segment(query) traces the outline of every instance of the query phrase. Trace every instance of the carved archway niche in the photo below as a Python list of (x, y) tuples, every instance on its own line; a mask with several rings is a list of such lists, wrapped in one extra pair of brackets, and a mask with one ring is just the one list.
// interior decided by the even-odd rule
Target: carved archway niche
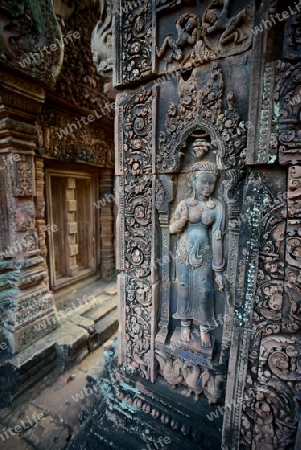
[[(210, 402), (217, 402), (223, 394), (227, 355), (231, 342), (237, 256), (233, 250), (237, 248), (243, 187), (245, 178), (245, 165), (246, 127), (235, 108), (233, 91), (227, 94), (228, 109), (223, 109), (223, 81), (222, 72), (217, 63), (213, 63), (209, 82), (201, 87), (195, 73), (189, 80), (180, 82), (180, 103), (170, 102), (164, 130), (160, 132), (160, 150), (156, 160), (160, 173), (156, 181), (156, 203), (160, 227), (160, 236), (155, 269), (161, 281), (158, 310), (158, 326), (155, 342), (155, 353), (159, 372), (169, 384), (193, 392), (197, 396), (203, 392)], [(215, 172), (215, 187), (207, 202), (196, 199), (194, 183), (201, 172), (208, 174)], [(215, 308), (205, 308), (210, 317), (200, 327), (200, 320), (196, 320), (195, 315), (204, 313), (204, 308), (197, 305), (196, 297), (210, 299)], [(222, 248), (222, 262), (215, 272), (212, 268), (217, 248)], [(216, 273), (222, 273), (224, 291), (219, 290), (219, 285), (214, 280)], [(188, 343), (183, 333), (185, 321), (190, 330)], [(191, 310), (184, 318), (177, 312), (183, 300), (182, 311)], [(210, 335), (210, 344), (204, 345), (204, 328)], [(204, 238), (204, 245), (193, 242), (194, 238)], [(222, 245), (218, 247), (215, 239), (218, 233)], [(201, 218), (189, 220), (195, 214)], [(184, 320), (190, 315), (194, 315), (194, 319)]]

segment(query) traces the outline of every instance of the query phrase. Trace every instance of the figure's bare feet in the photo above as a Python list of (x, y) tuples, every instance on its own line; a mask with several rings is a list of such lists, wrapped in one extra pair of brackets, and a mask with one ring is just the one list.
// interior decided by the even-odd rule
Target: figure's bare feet
[(181, 340), (185, 342), (189, 342), (190, 340), (190, 327), (184, 326), (182, 326), (181, 329)]
[(211, 344), (210, 333), (203, 333), (202, 331), (201, 336), (201, 342), (203, 347), (211, 347)]

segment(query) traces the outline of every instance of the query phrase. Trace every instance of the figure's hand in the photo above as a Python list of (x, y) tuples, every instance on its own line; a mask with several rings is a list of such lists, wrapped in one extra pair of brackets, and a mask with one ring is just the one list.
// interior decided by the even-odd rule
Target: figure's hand
[(217, 272), (216, 274), (215, 272), (215, 280), (218, 286), (219, 290), (224, 291), (225, 289), (224, 277), (222, 273), (221, 272)]
[(185, 219), (186, 220), (187, 220), (189, 215), (189, 211), (187, 206), (185, 202), (182, 206), (181, 214), (181, 218)]
[(181, 217), (181, 218), (172, 223), (169, 227), (169, 230), (171, 234), (180, 233), (185, 226), (187, 221), (187, 217)]

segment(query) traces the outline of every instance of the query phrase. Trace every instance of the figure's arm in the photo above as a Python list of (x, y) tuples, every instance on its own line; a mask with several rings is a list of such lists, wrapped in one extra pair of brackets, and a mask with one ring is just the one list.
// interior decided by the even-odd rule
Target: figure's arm
[(197, 39), (197, 35), (198, 31), (197, 28), (195, 28), (192, 33), (192, 35), (188, 35), (188, 42), (190, 45), (194, 45), (196, 43)]
[(185, 202), (186, 201), (181, 201), (177, 207), (173, 217), (172, 222), (169, 228), (171, 234), (175, 234), (181, 232), (185, 227), (186, 223), (188, 220), (188, 208)]

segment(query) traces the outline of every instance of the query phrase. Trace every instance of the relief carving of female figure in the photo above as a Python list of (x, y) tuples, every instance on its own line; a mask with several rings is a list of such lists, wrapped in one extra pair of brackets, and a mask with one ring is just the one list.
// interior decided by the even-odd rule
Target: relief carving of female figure
[(192, 168), (192, 177), (190, 185), (193, 191), (192, 196), (180, 202), (177, 206), (170, 228), (170, 234), (181, 233), (177, 248), (176, 268), (177, 286), (177, 310), (173, 317), (181, 320), (181, 340), (186, 342), (190, 341), (191, 326), (193, 320), (197, 321), (200, 327), (201, 337), (201, 346), (206, 347), (212, 347), (210, 331), (218, 326), (214, 316), (214, 277), (219, 289), (224, 290), (226, 281), (222, 272), (225, 266), (223, 255), (223, 245), (222, 241), (224, 228), (224, 210), (220, 201), (211, 198), (219, 173), (216, 165), (210, 162), (203, 161), (194, 164)]

